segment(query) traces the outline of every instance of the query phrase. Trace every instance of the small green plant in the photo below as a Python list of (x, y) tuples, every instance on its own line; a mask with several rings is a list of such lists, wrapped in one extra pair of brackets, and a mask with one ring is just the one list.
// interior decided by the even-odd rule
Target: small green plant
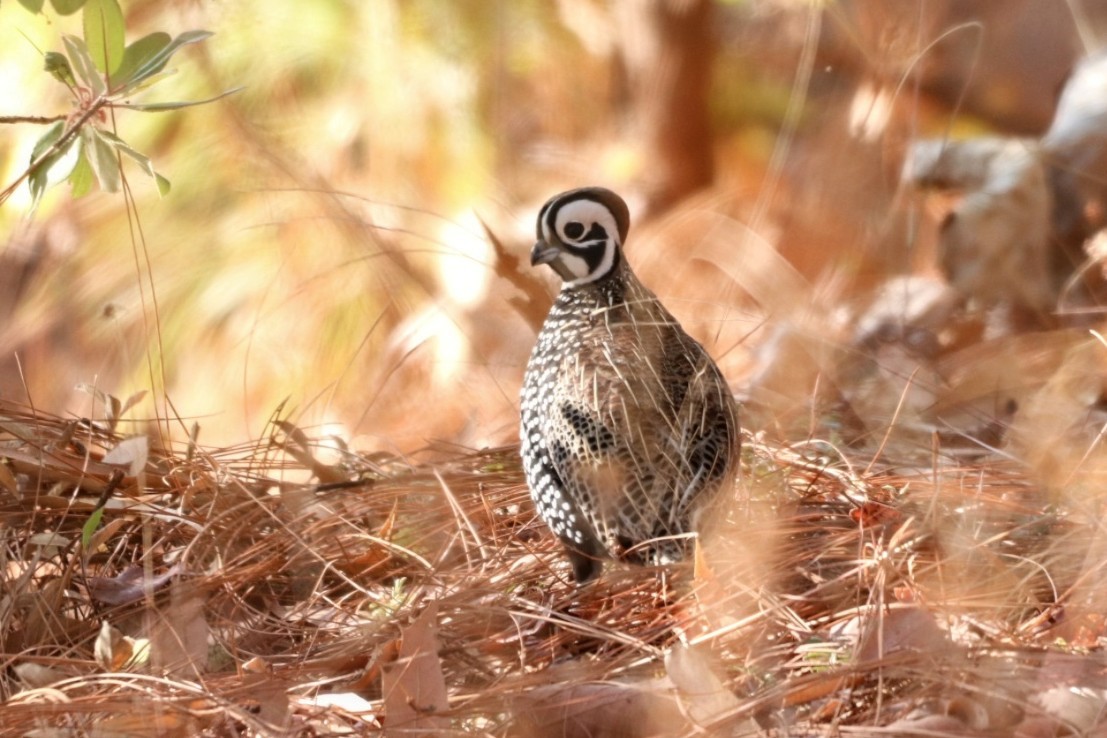
[[(173, 73), (165, 68), (174, 54), (181, 48), (204, 40), (213, 34), (200, 30), (188, 31), (173, 38), (165, 32), (155, 32), (126, 44), (124, 15), (117, 0), (49, 0), (54, 10), (62, 15), (83, 11), (83, 38), (65, 33), (61, 38), (64, 52), (52, 51), (44, 52), (44, 70), (70, 90), (74, 105), (73, 112), (55, 119), (32, 119), (36, 122), (53, 123), (35, 144), (28, 169), (5, 193), (0, 194), (0, 203), (23, 179), (27, 179), (36, 208), (48, 187), (69, 180), (75, 199), (90, 192), (95, 181), (104, 192), (119, 192), (122, 183), (121, 162), (125, 155), (155, 180), (161, 195), (169, 191), (170, 182), (155, 170), (150, 158), (133, 148), (111, 129), (115, 120), (110, 113), (120, 108), (153, 113), (207, 103), (238, 91), (232, 89), (207, 100), (140, 103), (130, 99)], [(42, 12), (44, 0), (20, 0), (20, 4), (33, 13)]]

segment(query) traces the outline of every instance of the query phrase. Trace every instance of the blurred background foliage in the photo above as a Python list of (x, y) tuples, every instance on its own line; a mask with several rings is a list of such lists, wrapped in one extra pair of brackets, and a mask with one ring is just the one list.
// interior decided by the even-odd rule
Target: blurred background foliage
[[(239, 85), (242, 91), (214, 103), (167, 114), (117, 114), (117, 131), (174, 183), (163, 200), (150, 180), (129, 170), (135, 206), (100, 192), (73, 201), (66, 185), (52, 189), (34, 215), (24, 186), (0, 210), (0, 396), (79, 416), (103, 416), (82, 383), (119, 397), (153, 388), (135, 417), (172, 414), (201, 423), (201, 442), (222, 445), (257, 437), (277, 407), (301, 426), (345, 437), (359, 450), (412, 452), (434, 443), (480, 446), (515, 440), (518, 387), (541, 306), (519, 291), (519, 279), (537, 279), (551, 296), (554, 283), (524, 266), (518, 279), (485, 236), (485, 223), (508, 253), (525, 260), (539, 204), (556, 191), (586, 184), (603, 184), (624, 193), (636, 214), (628, 252), (643, 278), (718, 357), (739, 394), (764, 372), (772, 325), (805, 310), (829, 311), (852, 304), (890, 275), (933, 274), (933, 221), (903, 190), (899, 174), (907, 144), (921, 136), (1044, 132), (1070, 65), (1099, 39), (1107, 7), (1047, 0), (928, 0), (917, 3), (664, 0), (394, 0), (297, 2), (123, 1), (129, 39), (154, 31), (213, 30), (214, 37), (175, 56), (176, 75), (158, 87), (157, 99), (202, 99)], [(33, 15), (11, 1), (0, 4), (0, 115), (54, 115), (70, 109), (65, 90), (43, 71), (40, 50), (61, 50), (60, 33), (79, 33), (77, 16)], [(40, 126), (8, 125), (0, 138), (0, 172), (6, 185), (25, 169)], [(780, 413), (796, 412), (815, 391), (816, 370), (773, 385)], [(762, 294), (742, 278), (751, 239), (778, 254)], [(791, 272), (812, 287), (803, 295), (774, 287)], [(773, 370), (803, 361), (777, 352)]]

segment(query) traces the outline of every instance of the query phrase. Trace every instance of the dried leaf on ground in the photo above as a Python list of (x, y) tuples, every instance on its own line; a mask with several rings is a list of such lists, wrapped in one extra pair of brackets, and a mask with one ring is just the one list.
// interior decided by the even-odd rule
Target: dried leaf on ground
[(445, 729), (449, 724), (449, 718), (445, 716), (449, 706), (448, 695), (439, 655), (438, 628), (438, 602), (430, 601), (414, 621), (403, 630), (396, 660), (383, 666), (382, 689), (385, 707), (386, 729), (391, 735), (403, 735)]

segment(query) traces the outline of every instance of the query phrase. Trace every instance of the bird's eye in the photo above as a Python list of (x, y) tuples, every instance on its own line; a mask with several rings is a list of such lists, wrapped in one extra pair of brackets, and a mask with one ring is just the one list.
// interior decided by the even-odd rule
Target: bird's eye
[(584, 235), (585, 229), (582, 223), (575, 221), (571, 221), (564, 226), (563, 231), (564, 235), (572, 240), (576, 240)]

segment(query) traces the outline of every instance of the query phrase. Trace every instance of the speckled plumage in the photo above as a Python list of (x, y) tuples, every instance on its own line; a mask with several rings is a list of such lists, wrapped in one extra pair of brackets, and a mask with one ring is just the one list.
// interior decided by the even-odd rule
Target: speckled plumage
[(739, 445), (737, 410), (725, 380), (704, 348), (687, 334), (651, 291), (639, 282), (620, 252), (630, 223), (625, 204), (614, 193), (596, 187), (556, 195), (541, 209), (532, 263), (548, 263), (566, 280), (544, 324), (527, 365), (521, 400), (521, 451), (527, 480), (540, 515), (567, 547), (577, 581), (586, 581), (600, 573), (602, 558), (615, 557), (641, 564), (682, 558), (699, 515), (721, 490), (732, 484)]

